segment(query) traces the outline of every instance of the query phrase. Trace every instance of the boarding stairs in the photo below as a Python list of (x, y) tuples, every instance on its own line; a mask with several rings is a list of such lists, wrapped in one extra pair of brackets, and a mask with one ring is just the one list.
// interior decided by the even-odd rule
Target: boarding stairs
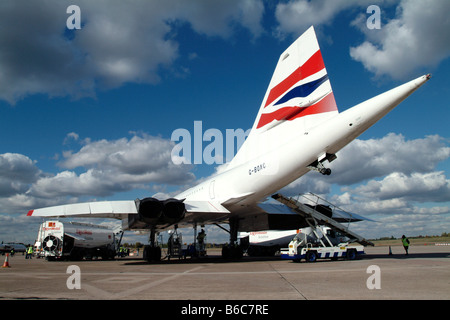
[[(327, 203), (333, 210), (337, 209), (344, 212), (345, 211), (330, 203), (324, 199), (312, 193), (309, 193), (304, 195), (300, 195), (296, 199), (291, 197), (291, 199), (280, 194), (273, 195), (272, 198), (287, 206), (304, 218), (308, 225), (314, 229), (319, 225), (324, 225), (336, 231), (349, 238), (354, 242), (357, 242), (365, 246), (374, 246), (374, 244), (363, 237), (357, 234), (341, 223), (316, 210), (318, 204)], [(313, 204), (311, 207), (298, 201), (302, 196), (308, 202)], [(347, 211), (346, 213), (351, 216)]]

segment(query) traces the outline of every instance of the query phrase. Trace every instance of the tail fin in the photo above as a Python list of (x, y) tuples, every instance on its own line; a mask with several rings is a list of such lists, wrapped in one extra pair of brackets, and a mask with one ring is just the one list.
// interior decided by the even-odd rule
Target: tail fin
[[(320, 120), (324, 116), (329, 117), (323, 113), (337, 112), (337, 107), (317, 40), (314, 28), (310, 27), (307, 31), (296, 40), (280, 57), (252, 130), (259, 131), (265, 131), (286, 121), (291, 121), (303, 117), (311, 115), (321, 115)], [(307, 129), (296, 126), (298, 130)], [(316, 124), (323, 121), (312, 121)]]
[(338, 110), (322, 57), (314, 29), (312, 26), (304, 33), (281, 54), (268, 88), (249, 136), (235, 157), (230, 164), (230, 168), (236, 164), (242, 163), (249, 153), (248, 149), (252, 149), (253, 156), (257, 156), (264, 151), (255, 152), (255, 146), (250, 146), (254, 141), (256, 137), (259, 145), (263, 146), (266, 139), (275, 139), (280, 142), (290, 139), (294, 136), (307, 131), (311, 128), (337, 114)]

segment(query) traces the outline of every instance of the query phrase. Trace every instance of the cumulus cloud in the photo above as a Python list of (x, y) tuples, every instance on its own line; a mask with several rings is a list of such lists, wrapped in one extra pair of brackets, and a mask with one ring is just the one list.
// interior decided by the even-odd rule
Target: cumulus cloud
[[(422, 195), (422, 199), (415, 199), (408, 196), (398, 198), (382, 199), (378, 198), (373, 194), (356, 193), (349, 191), (344, 194), (351, 200), (346, 204), (340, 203), (341, 196), (334, 196), (331, 200), (351, 212), (359, 213), (376, 221), (377, 222), (359, 222), (351, 226), (354, 231), (370, 238), (375, 238), (383, 236), (392, 236), (399, 237), (403, 234), (412, 236), (423, 235), (439, 235), (450, 227), (450, 208), (447, 203), (433, 203), (433, 192), (425, 191)], [(422, 200), (426, 203), (417, 202)]]
[(350, 54), (353, 59), (362, 63), (366, 69), (372, 72), (377, 76), (387, 75), (395, 79), (404, 79), (411, 76), (416, 72), (425, 68), (432, 68), (450, 56), (450, 21), (447, 16), (450, 9), (450, 2), (446, 0), (437, 0), (432, 2), (408, 0), (402, 0), (397, 8), (396, 18), (390, 20), (375, 32), (366, 28), (365, 19), (360, 17), (353, 22), (366, 35), (367, 40), (355, 47), (350, 47)]
[(220, 36), (226, 38), (230, 37), (233, 31), (234, 26), (239, 25), (249, 30), (253, 37), (259, 37), (263, 32), (261, 21), (264, 10), (264, 5), (262, 1), (254, 0), (228, 0), (210, 1), (206, 0), (188, 1), (173, 0), (168, 1), (170, 10), (170, 19), (174, 20), (177, 19), (183, 22), (188, 22), (197, 33), (209, 36)]
[(125, 173), (132, 174), (143, 174), (154, 171), (164, 166), (173, 165), (170, 159), (171, 153), (174, 143), (168, 140), (144, 134), (143, 136), (134, 135), (131, 139), (123, 138), (111, 141), (106, 140), (102, 140), (90, 142), (82, 147), (78, 152), (74, 153), (70, 151), (64, 153), (64, 160), (58, 164), (64, 168), (73, 169), (79, 167), (95, 167), (103, 169), (115, 168)]
[(362, 140), (358, 139), (354, 141), (338, 153), (338, 159), (330, 164), (333, 173), (330, 177), (330, 182), (342, 185), (348, 185), (365, 181), (366, 180), (385, 176), (393, 172), (400, 172), (406, 174), (410, 174), (414, 172), (425, 173), (434, 169), (438, 163), (445, 160), (450, 157), (450, 147), (446, 146), (445, 139), (437, 135), (433, 135), (420, 139), (406, 140), (404, 136), (400, 134), (390, 133), (384, 137), (377, 139)]
[(391, 0), (380, 1), (368, 0), (334, 0), (330, 1), (326, 0), (316, 0), (312, 1), (308, 0), (296, 0), (278, 4), (275, 12), (275, 16), (279, 24), (276, 29), (276, 35), (281, 36), (289, 34), (299, 35), (312, 25), (317, 26), (332, 24), (336, 16), (342, 12), (351, 8), (366, 8), (370, 5), (375, 4), (388, 4), (392, 2)]
[[(446, 145), (446, 140), (438, 135), (434, 135), (419, 139), (408, 140), (401, 134), (391, 133), (381, 138), (364, 140), (356, 139), (338, 153), (336, 160), (329, 164), (332, 171), (331, 176), (324, 176), (314, 172), (308, 174), (295, 181), (284, 189), (290, 192), (300, 193), (309, 191), (322, 194), (329, 193), (333, 184), (344, 186), (348, 186), (369, 181), (376, 178), (382, 178), (394, 173), (398, 173), (408, 176), (414, 173), (428, 174), (433, 171), (438, 163), (450, 158), (450, 147)], [(430, 178), (438, 178), (438, 174)]]
[(38, 167), (37, 162), (24, 155), (15, 153), (7, 153), (3, 154), (0, 154), (0, 213), (20, 212), (36, 205), (52, 205), (56, 199), (53, 198), (42, 201), (43, 200), (29, 194), (30, 190), (30, 187), (42, 179), (46, 179), (51, 175), (42, 171)]
[(429, 235), (440, 235), (450, 227), (449, 208), (438, 208), (438, 210), (427, 210), (426, 212), (414, 213), (418, 210), (406, 210), (403, 206), (402, 213), (395, 213), (395, 211), (391, 211), (381, 216), (373, 217), (378, 222), (359, 222), (351, 226), (351, 229), (358, 233), (363, 235), (368, 238), (388, 237), (393, 236), (398, 238), (404, 234), (408, 236)]
[(78, 141), (79, 137), (79, 135), (78, 134), (74, 132), (71, 132), (67, 134), (64, 140), (63, 144), (67, 144), (71, 142), (69, 141)]
[(43, 174), (36, 165), (36, 161), (32, 160), (26, 156), (14, 153), (7, 153), (3, 154), (0, 154), (0, 197), (8, 196), (26, 191), (30, 183), (33, 183), (39, 179)]
[[(109, 141), (105, 140), (95, 141), (88, 139), (83, 139), (84, 144), (78, 152), (68, 151), (63, 154), (64, 158), (59, 164), (64, 170), (56, 174), (44, 173), (37, 167), (36, 162), (23, 155), (6, 153), (0, 156), (0, 206), (6, 213), (10, 210), (18, 211), (27, 208), (54, 205), (61, 203), (76, 202), (81, 197), (100, 197), (109, 196), (119, 192), (135, 189), (149, 189), (151, 184), (156, 185), (185, 185), (191, 183), (195, 178), (190, 165), (174, 165), (171, 159), (171, 151), (174, 145), (172, 141), (144, 134), (140, 136), (135, 135), (129, 139), (125, 138)], [(78, 137), (77, 133), (70, 133), (71, 137)]]
[(450, 180), (446, 178), (445, 174), (442, 170), (438, 172), (420, 173), (413, 173), (409, 175), (397, 172), (391, 173), (380, 181), (373, 180), (363, 186), (358, 187), (353, 191), (358, 194), (363, 194), (367, 197), (382, 199), (398, 198), (414, 201), (422, 201), (439, 202), (448, 201), (450, 198)]
[(413, 215), (430, 216), (440, 216), (443, 220), (448, 219), (444, 216), (450, 214), (450, 208), (448, 205), (448, 199), (450, 199), (450, 181), (441, 170), (436, 172), (432, 171), (427, 173), (418, 173), (406, 174), (398, 172), (393, 172), (385, 177), (368, 181), (367, 183), (355, 186), (349, 186), (342, 188), (343, 194), (333, 196), (333, 201), (340, 205), (345, 206), (348, 210), (365, 215), (377, 217), (384, 221), (389, 217), (396, 215), (405, 219), (412, 219)]
[(158, 72), (161, 67), (171, 66), (179, 56), (178, 43), (176, 39), (176, 29), (179, 23), (187, 23), (195, 32), (210, 36), (229, 37), (236, 26), (248, 29), (252, 37), (259, 37), (263, 31), (261, 21), (264, 10), (263, 1), (255, 0), (236, 1), (222, 0), (212, 2), (203, 0), (191, 1), (176, 0), (156, 1), (95, 1), (81, 0), (76, 3), (81, 9), (81, 30), (67, 30), (66, 25), (67, 15), (66, 8), (73, 3), (69, 1), (18, 1), (1, 1), (0, 6), (0, 45), (2, 49), (0, 56), (0, 85), (2, 89), (0, 97), (12, 104), (30, 94), (44, 93), (50, 96), (93, 97), (99, 88), (114, 88), (128, 82), (153, 84), (160, 80)]
[[(318, 27), (331, 25), (339, 14), (354, 9), (356, 18), (350, 24), (358, 28), (367, 37), (363, 43), (350, 48), (350, 54), (351, 58), (362, 63), (366, 69), (373, 73), (378, 77), (386, 75), (394, 79), (405, 79), (412, 76), (418, 71), (426, 72), (435, 67), (442, 61), (450, 56), (450, 22), (447, 14), (450, 9), (450, 2), (446, 0), (437, 0), (432, 2), (409, 0), (386, 0), (382, 1), (364, 0), (335, 0), (331, 1), (323, 0), (312, 1), (306, 0), (299, 0), (277, 4), (275, 16), (279, 25), (276, 27), (275, 34), (281, 37), (287, 34), (299, 35), (311, 25)], [(381, 30), (369, 29), (366, 24), (368, 16), (366, 10), (369, 5), (378, 5), (381, 10)], [(386, 13), (395, 5), (395, 16), (391, 19)]]
[(134, 135), (131, 139), (124, 138), (111, 141), (106, 140), (90, 141), (83, 146), (79, 151), (74, 153), (69, 151), (63, 153), (64, 158), (59, 164), (62, 168), (70, 169), (83, 168), (88, 170), (80, 174), (67, 170), (59, 173), (55, 176), (39, 180), (32, 188), (32, 192), (48, 197), (53, 194), (106, 196), (116, 192), (142, 187), (149, 183), (183, 185), (192, 181), (195, 177), (190, 171), (193, 166), (185, 165), (174, 165), (171, 159), (171, 152), (174, 142), (145, 134), (141, 136)]

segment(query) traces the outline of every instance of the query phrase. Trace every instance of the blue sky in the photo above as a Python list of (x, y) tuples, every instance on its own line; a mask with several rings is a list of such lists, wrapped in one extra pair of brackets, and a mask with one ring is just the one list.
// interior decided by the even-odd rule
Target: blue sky
[[(310, 26), (314, 25), (338, 106), (340, 111), (423, 74), (432, 72), (433, 78), (392, 112), (341, 152), (331, 166), (333, 174), (326, 178), (311, 172), (282, 190), (290, 195), (311, 191), (322, 195), (347, 209), (381, 222), (355, 225), (356, 230), (369, 237), (448, 233), (450, 224), (449, 123), (450, 26), (446, 14), (450, 9), (448, 0), (434, 0), (427, 4), (417, 1), (353, 1), (349, 0), (317, 1), (146, 1), (129, 3), (124, 1), (76, 1), (81, 10), (82, 29), (69, 31), (66, 26), (68, 1), (5, 1), (0, 7), (0, 240), (32, 242), (37, 231), (37, 222), (24, 216), (29, 209), (80, 201), (135, 199), (153, 195), (170, 196), (215, 172), (215, 165), (176, 166), (170, 161), (171, 133), (180, 127), (193, 132), (194, 121), (202, 121), (203, 131), (213, 127), (221, 130), (251, 127), (279, 56), (291, 42)], [(366, 21), (372, 15), (365, 10), (374, 3), (380, 7), (381, 29), (368, 29)], [(221, 231), (210, 230), (210, 240), (222, 239)]]

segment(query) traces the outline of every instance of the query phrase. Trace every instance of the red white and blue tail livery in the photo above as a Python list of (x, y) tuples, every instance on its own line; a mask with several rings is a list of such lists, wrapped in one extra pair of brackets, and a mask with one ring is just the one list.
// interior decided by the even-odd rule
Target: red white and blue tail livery
[(281, 55), (259, 112), (255, 127), (259, 129), (267, 130), (285, 121), (291, 121), (303, 117), (309, 122), (308, 128), (328, 118), (337, 112), (337, 106), (333, 94), (331, 86), (313, 26), (300, 37)]

